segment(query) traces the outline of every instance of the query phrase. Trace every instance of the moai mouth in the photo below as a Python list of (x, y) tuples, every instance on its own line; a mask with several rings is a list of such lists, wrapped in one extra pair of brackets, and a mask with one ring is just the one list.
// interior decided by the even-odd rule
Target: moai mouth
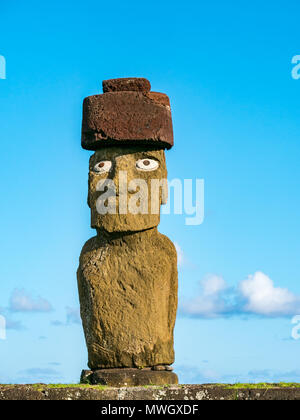
[(173, 146), (172, 120), (169, 101), (166, 95), (150, 91), (150, 83), (143, 78), (110, 79), (103, 82), (103, 94), (85, 98), (83, 108), (82, 147), (96, 152), (90, 157), (88, 204), (91, 210), (91, 226), (97, 230), (97, 235), (86, 242), (82, 250), (77, 275), (82, 320), (89, 356), (88, 365), (92, 371), (88, 376), (97, 383), (142, 385), (151, 384), (177, 383), (179, 378), (168, 368), (174, 361), (173, 336), (177, 307), (177, 254), (172, 242), (156, 230), (160, 219), (160, 206), (167, 201), (167, 172), (164, 150)]

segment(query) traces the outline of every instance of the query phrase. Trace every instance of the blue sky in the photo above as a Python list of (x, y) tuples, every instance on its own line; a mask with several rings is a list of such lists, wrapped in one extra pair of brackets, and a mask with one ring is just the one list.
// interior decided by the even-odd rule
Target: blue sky
[(12, 1), (1, 4), (0, 53), (6, 60), (6, 80), (0, 80), (1, 165), (0, 280), (0, 307), (7, 320), (7, 339), (0, 341), (0, 382), (77, 382), (82, 368), (86, 367), (87, 356), (82, 329), (79, 322), (76, 271), (81, 247), (94, 233), (89, 227), (89, 210), (86, 204), (88, 159), (91, 153), (80, 149), (82, 99), (101, 92), (101, 81), (109, 78), (135, 76), (149, 78), (153, 90), (167, 93), (171, 101), (176, 146), (166, 153), (169, 178), (205, 179), (205, 220), (200, 226), (186, 226), (181, 215), (163, 215), (159, 229), (180, 246), (179, 285), (179, 310), (175, 332), (176, 370), (182, 383), (215, 382), (300, 380), (299, 350), (300, 340), (291, 339), (292, 317), (300, 313), (300, 228), (299, 217), (300, 143), (300, 81), (292, 78), (292, 57), (300, 54), (298, 23), (300, 6), (298, 1), (199, 1), (129, 2), (73, 1)]

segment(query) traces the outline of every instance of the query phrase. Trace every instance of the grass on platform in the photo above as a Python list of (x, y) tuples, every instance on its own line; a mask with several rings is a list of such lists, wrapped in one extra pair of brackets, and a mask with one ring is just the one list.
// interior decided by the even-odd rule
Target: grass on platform
[(279, 388), (300, 388), (300, 383), (292, 383), (294, 382), (288, 383), (284, 382), (281, 382), (277, 383), (245, 383), (225, 384), (215, 384), (221, 387), (223, 387), (227, 389), (258, 389)]
[[(232, 384), (218, 383), (203, 384), (203, 386), (212, 387), (222, 387), (226, 389), (260, 389), (283, 388), (300, 388), (300, 383), (289, 382), (269, 383), (236, 383)], [(102, 390), (108, 389), (110, 387), (103, 385), (78, 384), (49, 384), (37, 383), (35, 384), (27, 384), (28, 386), (32, 386), (35, 390), (42, 391), (48, 389), (75, 388), (88, 388)], [(185, 384), (181, 384), (177, 385), (163, 385), (165, 386), (148, 385), (142, 386), (145, 388), (151, 388), (153, 387), (161, 389), (172, 386), (185, 387)], [(0, 387), (10, 387), (15, 386), (14, 384), (0, 384)], [(189, 385), (192, 386), (192, 384)]]
[(51, 389), (71, 388), (89, 388), (101, 390), (104, 390), (109, 387), (103, 385), (99, 385), (81, 384), (32, 384), (33, 387), (37, 390), (42, 391), (40, 390)]

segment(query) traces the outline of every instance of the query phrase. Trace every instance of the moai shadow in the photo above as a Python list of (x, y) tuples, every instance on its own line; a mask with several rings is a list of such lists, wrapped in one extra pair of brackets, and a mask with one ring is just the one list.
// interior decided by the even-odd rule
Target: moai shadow
[(177, 306), (177, 256), (174, 244), (157, 230), (160, 219), (160, 206), (167, 202), (167, 173), (164, 149), (173, 146), (173, 136), (171, 114), (168, 97), (160, 93), (150, 92), (150, 84), (146, 79), (132, 78), (103, 81), (104, 94), (85, 98), (83, 110), (82, 147), (96, 152), (90, 157), (88, 204), (91, 210), (91, 226), (96, 229), (97, 235), (86, 242), (82, 250), (77, 274), (81, 314), (88, 351), (88, 365), (91, 370), (82, 372), (81, 381), (116, 386), (154, 385), (175, 384), (179, 380), (170, 365), (174, 362), (173, 335)]

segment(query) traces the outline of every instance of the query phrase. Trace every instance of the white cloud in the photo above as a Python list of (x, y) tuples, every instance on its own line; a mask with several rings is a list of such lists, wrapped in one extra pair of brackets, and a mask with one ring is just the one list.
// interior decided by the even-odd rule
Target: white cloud
[(14, 320), (13, 320), (7, 310), (8, 309), (1, 308), (0, 306), (0, 316), (1, 316), (5, 319), (3, 320), (2, 318), (2, 324), (4, 321), (4, 328), (7, 330), (21, 330), (25, 329), (25, 328), (21, 322), (22, 321)]
[(21, 330), (25, 329), (25, 328), (21, 322), (22, 321), (14, 320), (10, 319), (12, 318), (6, 318), (6, 329), (9, 330)]
[(290, 316), (300, 313), (300, 297), (295, 295), (285, 288), (275, 287), (273, 281), (264, 273), (258, 271), (253, 275), (249, 275), (247, 279), (241, 281), (235, 289), (229, 288), (222, 277), (214, 275), (207, 276), (201, 283), (201, 293), (194, 298), (180, 305), (180, 310), (183, 314), (196, 317), (204, 317), (208, 318), (242, 314), (253, 314), (268, 317)]
[(81, 324), (80, 310), (81, 309), (77, 308), (66, 307), (67, 324), (71, 324), (73, 323), (77, 324)]
[(67, 326), (71, 324), (81, 324), (80, 310), (78, 307), (74, 308), (70, 307), (66, 307), (66, 322), (58, 321), (60, 320), (55, 320), (51, 322), (51, 325), (59, 327), (62, 326)]
[(63, 383), (64, 379), (61, 373), (56, 370), (51, 368), (46, 368), (34, 367), (19, 371), (17, 378), (12, 382), (19, 383), (36, 383), (37, 381), (45, 383)]
[(175, 240), (174, 244), (176, 249), (177, 255), (177, 262), (178, 268), (182, 267), (190, 269), (195, 269), (196, 267), (189, 259), (186, 255), (181, 246)]
[(289, 382), (299, 382), (300, 376), (300, 370), (295, 369), (290, 371), (277, 371), (269, 369), (259, 370), (260, 369), (255, 369), (248, 372), (249, 379), (253, 382)]
[(204, 296), (209, 297), (209, 296), (213, 296), (218, 294), (227, 288), (225, 281), (221, 276), (213, 275), (207, 275), (202, 282), (203, 292)]
[(213, 383), (220, 382), (221, 376), (218, 372), (213, 369), (206, 367), (201, 366), (200, 362), (200, 366), (182, 365), (175, 365), (175, 370), (179, 377), (181, 383), (196, 384), (203, 383), (207, 384), (208, 383)]
[(257, 272), (253, 275), (249, 275), (247, 279), (240, 282), (239, 286), (239, 290), (246, 303), (243, 309), (246, 312), (269, 316), (293, 315), (300, 312), (300, 298), (294, 295), (287, 289), (275, 287), (272, 280), (265, 274), (261, 272)]
[(202, 293), (198, 296), (191, 300), (182, 304), (180, 309), (183, 313), (198, 317), (209, 317), (207, 318), (215, 317), (228, 311), (225, 295), (227, 290), (226, 284), (223, 278), (219, 276), (215, 275), (207, 275), (201, 283)]
[(184, 263), (184, 254), (182, 249), (178, 243), (176, 242), (174, 242), (175, 247), (177, 252), (177, 258), (178, 266), (182, 266)]
[(10, 300), (10, 305), (9, 309), (13, 312), (48, 312), (52, 310), (51, 304), (45, 299), (41, 297), (33, 298), (23, 289), (15, 289), (12, 294)]
[(288, 382), (299, 382), (300, 376), (300, 371), (296, 369), (288, 371), (277, 371), (269, 369), (262, 370), (254, 369), (248, 372), (240, 373), (233, 373), (229, 374), (215, 371), (214, 369), (204, 368), (200, 366), (175, 366), (175, 370), (180, 376), (180, 382), (185, 383), (192, 383), (196, 384), (203, 383), (223, 383), (227, 384), (242, 383), (252, 383), (267, 382), (271, 383)]
[(39, 368), (32, 368), (23, 370), (18, 373), (25, 374), (29, 374), (33, 376), (41, 376), (39, 375), (48, 376), (54, 376), (59, 375), (59, 372), (51, 368), (41, 368), (37, 367)]

